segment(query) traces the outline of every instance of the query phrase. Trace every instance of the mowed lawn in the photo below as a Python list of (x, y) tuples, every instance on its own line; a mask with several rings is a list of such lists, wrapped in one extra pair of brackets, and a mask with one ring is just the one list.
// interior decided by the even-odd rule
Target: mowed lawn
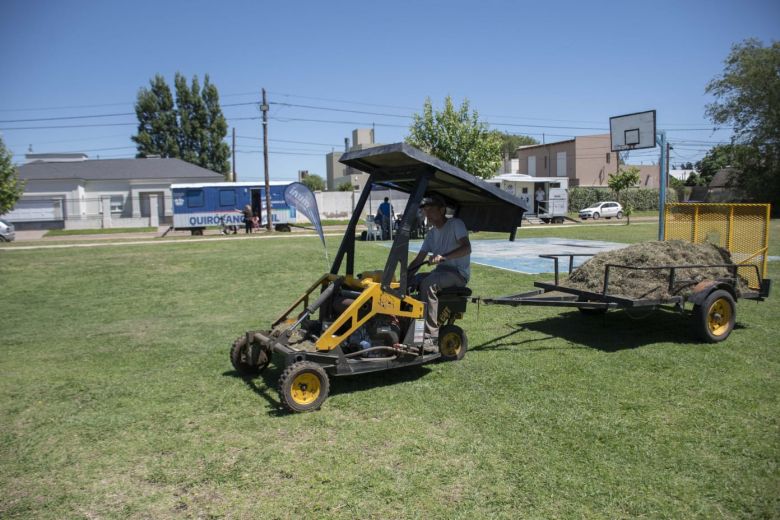
[[(530, 307), (471, 306), (461, 324), (468, 334), (470, 350), (462, 361), (331, 381), (331, 395), (318, 413), (288, 414), (280, 410), (275, 387), (281, 369), (274, 363), (257, 379), (240, 379), (227, 360), (230, 342), (246, 330), (264, 328), (326, 269), (317, 237), (288, 237), (244, 240), (222, 237), (206, 241), (64, 249), (0, 250), (0, 518), (630, 518), (770, 518), (780, 516), (780, 346), (778, 293), (763, 303), (739, 302), (737, 328), (726, 342), (714, 345), (697, 343), (686, 317), (670, 313), (632, 316), (620, 311), (593, 318), (572, 311)], [(518, 237), (559, 236), (628, 242), (654, 239), (655, 224), (637, 223), (632, 225), (520, 230)], [(531, 289), (533, 280), (544, 279), (474, 265), (471, 286), (475, 295), (500, 296)], [(376, 244), (359, 243), (358, 271), (382, 268), (389, 249)], [(780, 278), (779, 262), (770, 262), (769, 277)], [(327, 241), (332, 259), (339, 244), (333, 237)]]

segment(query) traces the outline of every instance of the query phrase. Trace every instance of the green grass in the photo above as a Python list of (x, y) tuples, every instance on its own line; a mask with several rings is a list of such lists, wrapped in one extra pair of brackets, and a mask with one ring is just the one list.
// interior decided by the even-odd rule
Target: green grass
[[(275, 389), (279, 359), (258, 379), (237, 378), (228, 360), (229, 342), (247, 330), (264, 328), (325, 269), (318, 238), (302, 237), (42, 250), (0, 250), (0, 324), (0, 518), (632, 518), (771, 518), (779, 516), (780, 360), (776, 322), (780, 309), (776, 294), (764, 303), (739, 302), (738, 327), (726, 342), (712, 346), (696, 343), (683, 316), (659, 312), (643, 319), (616, 311), (595, 320), (567, 310), (471, 306), (461, 324), (468, 333), (470, 349), (463, 361), (331, 381), (331, 396), (317, 413), (293, 415), (280, 412)], [(517, 237), (564, 236), (631, 242), (655, 239), (655, 224), (521, 229)], [(471, 287), (476, 295), (503, 295), (530, 289), (539, 276), (526, 276), (474, 265)], [(373, 243), (358, 243), (357, 269), (381, 268), (389, 249)], [(772, 261), (769, 276), (779, 278), (780, 264)], [(327, 239), (332, 259), (339, 241)]]
[(138, 228), (115, 228), (93, 229), (69, 230), (50, 230), (43, 236), (48, 237), (69, 236), (80, 235), (97, 235), (108, 234), (131, 233), (142, 233), (155, 232), (159, 229), (155, 227), (142, 227)]

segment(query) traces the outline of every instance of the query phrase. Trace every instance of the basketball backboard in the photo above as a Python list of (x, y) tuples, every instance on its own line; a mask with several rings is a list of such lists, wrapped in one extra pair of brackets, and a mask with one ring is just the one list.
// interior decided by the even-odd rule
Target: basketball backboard
[(656, 145), (656, 110), (647, 111), (612, 117), (610, 119), (611, 149), (616, 152), (630, 150), (648, 148), (654, 148)]

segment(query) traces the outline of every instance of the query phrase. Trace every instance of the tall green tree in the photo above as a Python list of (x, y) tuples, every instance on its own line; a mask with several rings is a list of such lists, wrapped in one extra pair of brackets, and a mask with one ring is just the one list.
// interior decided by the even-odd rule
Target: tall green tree
[(465, 99), (458, 110), (454, 106), (451, 97), (447, 95), (442, 111), (434, 111), (430, 98), (425, 101), (422, 114), (415, 114), (409, 135), (405, 138), (406, 142), (438, 158), (479, 177), (490, 178), (496, 174), (501, 164), (501, 139), (496, 133), (489, 130), (487, 124), (480, 121), (477, 111), (470, 111), (469, 101)]
[(300, 182), (308, 187), (313, 191), (323, 191), (325, 188), (325, 183), (324, 179), (320, 176), (315, 174), (311, 174), (304, 177)]
[[(632, 166), (624, 169), (620, 168), (616, 174), (609, 174), (608, 185), (611, 190), (615, 192), (618, 203), (621, 202), (620, 197), (620, 193), (631, 187), (635, 187), (640, 181), (640, 169)], [(627, 218), (627, 225), (630, 225), (630, 216), (633, 209), (629, 203), (625, 203), (623, 211)]]
[(499, 131), (494, 131), (497, 136), (501, 139), (501, 150), (502, 156), (512, 158), (514, 157), (518, 147), (523, 146), (539, 144), (538, 140), (530, 136), (511, 134)]
[(228, 126), (220, 107), (218, 90), (207, 74), (204, 79), (202, 94), (206, 117), (206, 130), (204, 134), (205, 140), (202, 144), (202, 149), (205, 153), (207, 168), (225, 174), (231, 170), (229, 161), (230, 149), (224, 139), (227, 134)]
[(23, 193), (24, 189), (24, 181), (20, 180), (18, 176), (18, 172), (12, 161), (12, 154), (6, 147), (1, 137), (0, 140), (0, 216), (12, 210), (16, 203)]
[(151, 89), (140, 89), (136, 106), (136, 111), (139, 121), (139, 130), (137, 135), (131, 138), (138, 144), (138, 157), (145, 157), (151, 155), (180, 158), (186, 161), (227, 175), (230, 170), (229, 155), (229, 147), (224, 141), (227, 134), (227, 124), (220, 108), (218, 90), (206, 75), (202, 91), (198, 79), (195, 75), (190, 85), (182, 74), (176, 73), (174, 80), (175, 104), (170, 89), (162, 76), (158, 75), (150, 82)]
[(152, 155), (158, 155), (163, 158), (180, 157), (178, 138), (178, 129), (177, 116), (171, 91), (163, 77), (158, 74), (150, 82), (150, 88), (141, 88), (138, 93), (135, 109), (139, 124), (137, 135), (130, 137), (137, 145), (137, 152), (136, 157), (140, 158)]
[(728, 166), (736, 166), (738, 146), (730, 144), (725, 145), (717, 145), (710, 149), (701, 160), (696, 163), (696, 169), (699, 175), (699, 185), (707, 185), (719, 170)]
[(731, 124), (734, 128), (733, 143), (739, 146), (733, 149), (733, 166), (741, 170), (737, 183), (752, 200), (772, 203), (776, 211), (780, 202), (780, 41), (765, 47), (758, 39), (749, 39), (733, 46), (730, 55), (726, 58), (723, 74), (716, 77), (707, 84), (706, 92), (714, 96), (716, 100), (707, 106), (706, 112), (715, 124)]

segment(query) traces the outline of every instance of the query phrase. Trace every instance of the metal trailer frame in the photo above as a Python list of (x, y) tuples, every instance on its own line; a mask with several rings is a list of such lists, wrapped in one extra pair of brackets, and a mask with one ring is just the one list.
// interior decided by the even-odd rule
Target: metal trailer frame
[[(576, 308), (586, 314), (599, 314), (611, 309), (649, 309), (665, 308), (684, 314), (686, 302), (693, 304), (693, 313), (695, 318), (712, 294), (718, 291), (726, 291), (735, 303), (738, 298), (737, 284), (739, 269), (754, 271), (759, 286), (740, 293), (739, 298), (761, 301), (768, 297), (771, 289), (771, 280), (762, 278), (758, 266), (753, 264), (674, 265), (643, 267), (609, 264), (605, 266), (604, 284), (601, 292), (587, 291), (560, 285), (560, 258), (568, 259), (568, 272), (572, 273), (574, 257), (592, 257), (592, 254), (547, 254), (538, 256), (554, 260), (554, 283), (534, 281), (535, 290), (508, 296), (493, 298), (472, 298), (473, 303), (519, 306), (525, 305)], [(688, 286), (694, 286), (690, 296), (677, 295), (662, 299), (633, 299), (609, 293), (610, 272), (617, 269), (624, 269), (637, 271), (660, 270), (669, 270), (668, 286), (670, 290), (678, 283), (689, 282)], [(727, 278), (697, 282), (678, 278), (678, 270), (693, 268), (728, 268), (733, 276)], [(703, 339), (711, 342), (724, 340), (731, 332), (730, 328), (724, 333), (714, 338), (702, 330), (698, 330)]]

